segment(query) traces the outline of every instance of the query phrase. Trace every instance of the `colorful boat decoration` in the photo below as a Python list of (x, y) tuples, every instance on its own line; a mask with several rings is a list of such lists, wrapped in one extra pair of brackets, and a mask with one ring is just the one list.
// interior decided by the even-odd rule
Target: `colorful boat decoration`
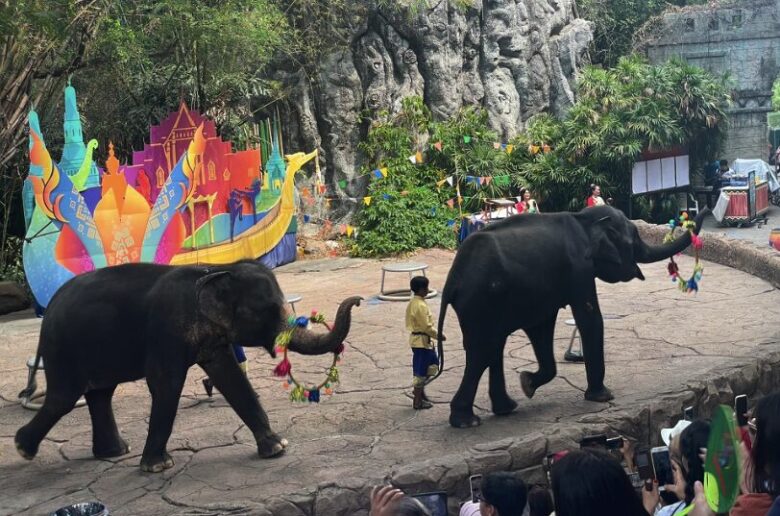
[(121, 166), (111, 143), (104, 169), (98, 168), (91, 157), (98, 144), (94, 139), (84, 145), (74, 88), (69, 84), (65, 91), (65, 145), (60, 163), (53, 162), (41, 133), (36, 112), (30, 112), (30, 170), (23, 194), (27, 232), (23, 251), (26, 276), (37, 301), (44, 308), (59, 287), (74, 275), (103, 267), (136, 262), (171, 264), (223, 264), (245, 259), (259, 259), (271, 267), (295, 260), (296, 219), (295, 174), (307, 161), (316, 160), (317, 152), (297, 153), (281, 158), (279, 125), (263, 124), (260, 136), (269, 142), (260, 148), (233, 152), (231, 143), (220, 140), (214, 123), (182, 103), (177, 111), (150, 130), (150, 143), (133, 155), (132, 164)]

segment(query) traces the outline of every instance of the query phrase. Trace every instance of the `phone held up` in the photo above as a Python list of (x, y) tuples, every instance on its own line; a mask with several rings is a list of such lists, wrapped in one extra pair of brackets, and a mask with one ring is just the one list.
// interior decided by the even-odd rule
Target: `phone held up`
[(737, 423), (739, 427), (747, 426), (748, 422), (747, 418), (748, 404), (748, 400), (746, 395), (740, 395), (735, 397), (734, 403), (734, 407)]
[(667, 484), (674, 484), (674, 479), (668, 447), (664, 446), (662, 447), (655, 447), (651, 449), (651, 457), (655, 478), (659, 485), (659, 491), (663, 491), (663, 487)]
[(481, 483), (482, 477), (481, 473), (476, 475), (470, 475), (469, 479), (471, 494), (471, 498), (472, 502), (477, 503), (480, 501), (481, 493)]
[(694, 407), (690, 406), (689, 407), (685, 407), (683, 410), (683, 419), (689, 421), (693, 421), (694, 417)]
[(412, 497), (419, 501), (431, 512), (432, 516), (448, 516), (447, 499), (447, 493), (442, 491), (440, 492), (433, 492), (414, 495)]

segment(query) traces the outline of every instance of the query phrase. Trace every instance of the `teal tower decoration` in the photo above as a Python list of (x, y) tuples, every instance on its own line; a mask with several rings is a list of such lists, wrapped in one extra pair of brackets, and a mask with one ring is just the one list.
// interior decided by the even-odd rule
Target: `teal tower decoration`
[(286, 165), (280, 150), (280, 141), (278, 128), (275, 124), (272, 134), (272, 141), (270, 157), (266, 165), (266, 174), (268, 179), (267, 184), (270, 191), (277, 193), (281, 190), (281, 186), (284, 182), (286, 170)]
[[(61, 159), (58, 165), (60, 170), (69, 176), (73, 176), (78, 172), (87, 153), (83, 137), (81, 123), (76, 98), (76, 91), (69, 80), (64, 92), (65, 102), (65, 108), (63, 128), (64, 132), (64, 144)], [(100, 186), (100, 178), (98, 168), (92, 160), (89, 174), (83, 188), (87, 189)]]

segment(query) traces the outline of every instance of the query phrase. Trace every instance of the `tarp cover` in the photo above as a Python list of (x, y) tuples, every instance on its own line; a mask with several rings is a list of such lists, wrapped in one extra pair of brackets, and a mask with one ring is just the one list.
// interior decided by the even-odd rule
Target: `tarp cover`
[(742, 176), (747, 176), (750, 171), (755, 171), (757, 176), (760, 180), (769, 182), (769, 188), (771, 192), (774, 192), (780, 188), (780, 183), (772, 167), (761, 159), (736, 159), (733, 163), (733, 168), (737, 175)]

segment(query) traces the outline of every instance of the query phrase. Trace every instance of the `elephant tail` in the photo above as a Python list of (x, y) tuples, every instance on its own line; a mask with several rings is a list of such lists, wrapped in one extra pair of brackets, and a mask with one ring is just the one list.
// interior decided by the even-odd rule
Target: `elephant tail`
[(425, 385), (429, 384), (440, 376), (444, 369), (445, 362), (443, 342), (442, 337), (447, 308), (451, 301), (451, 287), (450, 289), (446, 282), (442, 292), (442, 299), (439, 316), (437, 331), (438, 335), (437, 340), (437, 350), (439, 362), (438, 370), (435, 376), (429, 378), (425, 381)]

